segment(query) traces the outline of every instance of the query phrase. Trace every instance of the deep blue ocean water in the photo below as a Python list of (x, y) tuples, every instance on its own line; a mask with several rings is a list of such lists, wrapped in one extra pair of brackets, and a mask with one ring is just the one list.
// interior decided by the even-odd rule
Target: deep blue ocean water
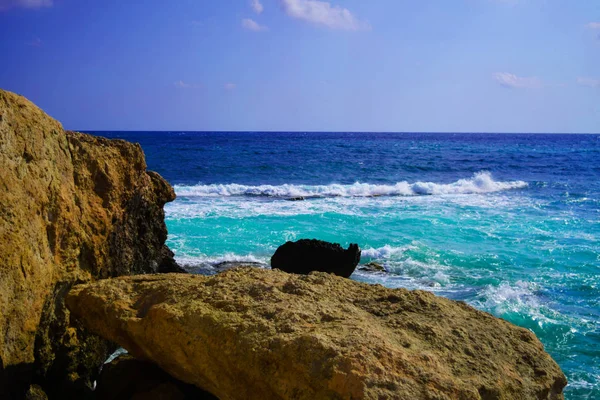
[[(425, 289), (449, 298), (462, 300), (535, 332), (570, 380), (566, 392), (567, 399), (600, 399), (600, 135), (320, 133), (95, 132), (99, 135), (139, 142), (146, 153), (148, 168), (158, 172), (174, 186), (179, 199), (165, 207), (169, 237), (168, 242), (179, 262), (200, 273), (211, 273), (216, 263), (229, 260), (255, 261), (266, 265), (275, 249), (289, 239), (314, 238), (346, 244), (356, 242), (363, 248), (362, 262), (376, 261), (384, 265), (388, 273), (355, 272), (353, 279), (396, 287)], [(302, 196), (304, 201), (289, 201)]]

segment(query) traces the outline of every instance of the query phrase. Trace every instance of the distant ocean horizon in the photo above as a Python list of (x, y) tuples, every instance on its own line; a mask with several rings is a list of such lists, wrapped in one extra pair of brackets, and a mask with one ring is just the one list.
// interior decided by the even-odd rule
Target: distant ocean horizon
[(174, 186), (178, 199), (165, 206), (169, 245), (182, 265), (194, 273), (215, 274), (220, 262), (243, 261), (266, 267), (275, 249), (289, 239), (315, 238), (343, 244), (358, 243), (362, 249), (361, 263), (376, 262), (385, 266), (386, 273), (355, 272), (351, 279), (393, 287), (427, 290), (441, 296), (463, 301), (535, 332), (570, 380), (565, 392), (567, 399), (600, 399), (600, 134), (321, 132), (129, 132), (85, 131), (97, 135), (141, 143), (150, 169), (158, 172)]
[(72, 131), (86, 133), (109, 137), (114, 134), (118, 135), (129, 134), (172, 134), (176, 133), (199, 134), (204, 134), (208, 133), (213, 134), (378, 134), (407, 135), (423, 134), (428, 135), (437, 135), (454, 134), (467, 135), (471, 134), (480, 135), (600, 135), (600, 132), (505, 132), (500, 131), (494, 132), (486, 132), (472, 131), (462, 132), (440, 131), (418, 131), (414, 132), (410, 131), (320, 131), (300, 130), (296, 131), (290, 130), (282, 131), (278, 130), (268, 131), (234, 131), (226, 130), (222, 131), (206, 130), (183, 131), (177, 130), (90, 130), (66, 129)]

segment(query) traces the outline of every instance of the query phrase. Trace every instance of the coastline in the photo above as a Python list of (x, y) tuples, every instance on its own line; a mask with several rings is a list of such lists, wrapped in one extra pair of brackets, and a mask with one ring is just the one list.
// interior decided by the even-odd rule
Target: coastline
[[(6, 314), (1, 323), (23, 338), (21, 343), (29, 343), (23, 352), (5, 341), (2, 347), (2, 386), (12, 397), (40, 387), (52, 398), (69, 393), (93, 397), (93, 379), (114, 345), (90, 333), (88, 327), (101, 334), (110, 320), (129, 311), (109, 310), (122, 304), (129, 297), (117, 295), (127, 282), (167, 282), (167, 286), (192, 283), (201, 285), (189, 290), (189, 294), (208, 286), (210, 295), (204, 302), (185, 304), (186, 297), (165, 302), (184, 307), (173, 314), (179, 318), (210, 303), (214, 287), (222, 287), (225, 298), (228, 290), (242, 290), (240, 295), (253, 297), (258, 303), (245, 304), (235, 321), (252, 323), (252, 309), (269, 321), (269, 304), (257, 301), (281, 286), (279, 301), (290, 301), (294, 296), (320, 292), (319, 296), (308, 295), (305, 308), (318, 306), (317, 298), (325, 299), (331, 294), (318, 286), (340, 287), (340, 292), (331, 298), (333, 319), (321, 316), (307, 326), (292, 313), (286, 316), (285, 309), (293, 310), (293, 302), (279, 311), (281, 328), (299, 332), (302, 340), (281, 353), (288, 356), (268, 361), (283, 371), (296, 356), (301, 361), (303, 348), (320, 342), (319, 328), (327, 330), (328, 323), (340, 319), (346, 328), (331, 330), (332, 335), (341, 335), (368, 312), (372, 314), (364, 323), (367, 327), (374, 317), (383, 318), (390, 306), (380, 306), (381, 295), (397, 306), (401, 304), (420, 318), (429, 314), (436, 325), (448, 315), (467, 313), (465, 319), (484, 323), (476, 329), (482, 336), (468, 336), (470, 346), (485, 348), (482, 354), (472, 350), (453, 353), (451, 343), (462, 343), (468, 338), (455, 333), (470, 330), (458, 320), (447, 320), (458, 325), (429, 327), (428, 323), (414, 323), (402, 327), (396, 319), (355, 335), (349, 343), (337, 338), (340, 354), (360, 354), (362, 340), (378, 338), (365, 354), (394, 353), (380, 372), (368, 367), (356, 377), (352, 368), (325, 372), (307, 385), (324, 380), (329, 396), (349, 390), (360, 398), (372, 398), (381, 392), (393, 397), (394, 390), (411, 390), (415, 385), (405, 383), (408, 376), (424, 388), (416, 394), (425, 398), (435, 392), (450, 398), (508, 396), (560, 399), (566, 380), (560, 369), (530, 332), (461, 304), (422, 292), (389, 289), (322, 275), (312, 275), (307, 278), (260, 269), (236, 269), (219, 274), (213, 279), (187, 275), (145, 275), (139, 278), (113, 279), (119, 275), (154, 273), (173, 265), (171, 251), (163, 245), (167, 237), (163, 206), (176, 198), (170, 186), (159, 174), (147, 172), (141, 146), (63, 131), (61, 126), (24, 99), (8, 92), (1, 92), (3, 109), (0, 124), (2, 162), (9, 166), (2, 177), (12, 197), (2, 199), (8, 213), (3, 214), (3, 223), (15, 229), (3, 232), (3, 255), (18, 255), (15, 238), (37, 236), (44, 263), (24, 260), (29, 247), (21, 246), (22, 258), (6, 258), (4, 273), (8, 272), (14, 281), (3, 279), (5, 290), (19, 304), (29, 307)], [(414, 345), (396, 347), (396, 340), (412, 335), (429, 351), (416, 353), (424, 363), (417, 374), (404, 369), (402, 352)], [(343, 297), (357, 290), (373, 293), (373, 302), (347, 320)], [(74, 286), (71, 299), (87, 290), (99, 296), (83, 312), (78, 301), (72, 299), (69, 307), (77, 309), (78, 319), (72, 318), (64, 307), (64, 300), (73, 285), (86, 282), (92, 285)], [(500, 324), (515, 340), (501, 345), (484, 327), (489, 323)], [(146, 315), (160, 315), (162, 306), (142, 303), (125, 306), (130, 311), (140, 306), (135, 318), (143, 320)], [(133, 341), (135, 328), (124, 343), (135, 355), (147, 357), (140, 337)], [(527, 356), (523, 362), (512, 356), (496, 364), (488, 364), (491, 357), (502, 357), (498, 346)], [(493, 368), (514, 369), (500, 385), (487, 375)], [(19, 184), (25, 191), (21, 198), (38, 194), (40, 212), (19, 200)], [(318, 360), (326, 363), (331, 354), (316, 352), (303, 368)], [(165, 288), (149, 286), (150, 299), (160, 299)], [(470, 362), (485, 363), (469, 375), (461, 365)], [(288, 393), (283, 384), (268, 390), (283, 390), (283, 398), (302, 391), (302, 385)], [(102, 336), (120, 342), (122, 337), (103, 332)], [(222, 303), (227, 314), (238, 305)], [(235, 328), (231, 340), (247, 340), (246, 335), (237, 336)], [(18, 296), (28, 296), (35, 301), (19, 303)], [(457, 370), (449, 374), (445, 367), (454, 362)], [(371, 379), (383, 392), (369, 390)], [(203, 321), (191, 321), (192, 326), (204, 329)], [(361, 301), (349, 299), (348, 307), (357, 307)], [(242, 279), (248, 286), (238, 288), (235, 279)], [(209, 368), (203, 372), (209, 376), (221, 370)], [(392, 340), (385, 333), (396, 325)], [(26, 236), (18, 230), (29, 226), (31, 230)], [(248, 356), (243, 345), (237, 357)], [(105, 304), (104, 296), (116, 296)], [(167, 317), (166, 331), (173, 328)], [(158, 326), (157, 337), (166, 332)], [(342, 358), (339, 368), (349, 362)], [(131, 297), (139, 296), (133, 287)], [(436, 382), (430, 390), (427, 382)], [(223, 351), (218, 345), (212, 351)]]

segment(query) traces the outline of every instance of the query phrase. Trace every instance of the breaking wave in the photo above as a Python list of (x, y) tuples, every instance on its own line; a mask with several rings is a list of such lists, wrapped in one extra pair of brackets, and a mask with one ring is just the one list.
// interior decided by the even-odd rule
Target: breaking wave
[(251, 186), (236, 184), (219, 184), (186, 186), (182, 185), (175, 185), (175, 190), (178, 196), (189, 197), (219, 197), (242, 196), (255, 196), (288, 199), (300, 199), (334, 197), (364, 197), (397, 196), (447, 195), (466, 194), (482, 194), (524, 188), (529, 185), (523, 181), (495, 181), (489, 172), (477, 172), (470, 179), (461, 179), (455, 182), (447, 184), (442, 184), (431, 182), (420, 182), (410, 183), (405, 181), (390, 185), (381, 185), (356, 182), (350, 185), (335, 184), (325, 185), (296, 185), (292, 184)]

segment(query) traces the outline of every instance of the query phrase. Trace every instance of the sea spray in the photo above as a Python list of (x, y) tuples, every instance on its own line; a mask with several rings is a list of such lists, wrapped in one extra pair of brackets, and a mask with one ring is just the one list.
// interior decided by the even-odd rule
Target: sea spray
[(187, 186), (183, 185), (175, 185), (175, 190), (178, 196), (189, 197), (218, 197), (241, 196), (258, 196), (287, 199), (299, 199), (329, 197), (363, 197), (439, 195), (492, 193), (506, 190), (527, 188), (528, 184), (523, 181), (513, 181), (503, 182), (494, 180), (490, 172), (483, 171), (475, 174), (472, 178), (459, 180), (452, 183), (446, 184), (431, 182), (421, 182), (409, 183), (405, 181), (389, 185), (363, 183), (357, 182), (350, 185), (335, 184), (323, 185), (303, 185), (285, 184), (276, 186), (268, 185), (251, 186), (238, 184), (216, 184)]

